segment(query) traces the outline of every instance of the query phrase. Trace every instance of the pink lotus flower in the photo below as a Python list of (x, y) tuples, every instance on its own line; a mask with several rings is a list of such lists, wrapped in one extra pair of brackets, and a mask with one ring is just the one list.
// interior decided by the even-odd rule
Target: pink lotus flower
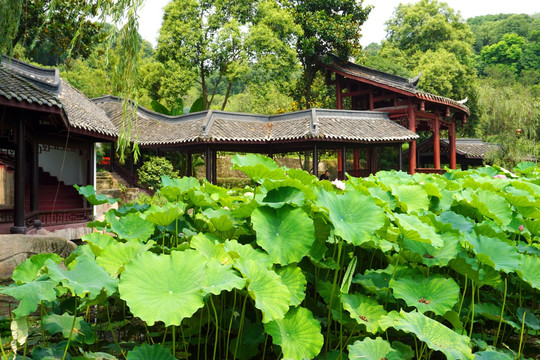
[(518, 229), (520, 230), (518, 231), (524, 231), (524, 226), (525, 225), (521, 224)]
[(507, 175), (502, 174), (498, 174), (492, 177), (494, 178), (509, 179), (505, 176)]
[(332, 181), (332, 184), (337, 188), (343, 190), (345, 190), (346, 186), (345, 183), (340, 180), (339, 180), (335, 179), (337, 180)]

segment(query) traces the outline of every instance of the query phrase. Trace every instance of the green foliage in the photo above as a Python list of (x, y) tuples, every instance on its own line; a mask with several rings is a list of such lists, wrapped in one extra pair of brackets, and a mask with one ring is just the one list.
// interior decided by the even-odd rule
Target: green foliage
[[(321, 358), (378, 359), (439, 359), (505, 358), (506, 353), (533, 355), (536, 350), (520, 347), (514, 339), (540, 328), (534, 292), (540, 289), (540, 227), (537, 207), (540, 202), (539, 169), (533, 162), (517, 166), (511, 179), (502, 177), (503, 171), (498, 166), (468, 171), (449, 171), (444, 175), (409, 175), (399, 172), (382, 172), (368, 178), (349, 179), (341, 189), (301, 172), (280, 167), (272, 160), (259, 155), (235, 156), (232, 163), (259, 184), (255, 187), (227, 190), (192, 178), (163, 178), (162, 185), (149, 204), (126, 205), (107, 213), (97, 232), (84, 236), (85, 243), (61, 265), (58, 256), (37, 255), (22, 263), (15, 271), (16, 284), (0, 288), (0, 292), (21, 301), (13, 313), (11, 341), (17, 350), (6, 350), (8, 358), (26, 351), (34, 358), (53, 357), (100, 359), (161, 359), (180, 358), (203, 352), (214, 359), (232, 358), (304, 359)], [(89, 198), (95, 195), (92, 189), (86, 192)]]
[(163, 157), (155, 156), (151, 156), (137, 171), (140, 183), (144, 185), (153, 190), (156, 190), (161, 182), (161, 177), (166, 176), (174, 178), (178, 177), (178, 172), (174, 170), (173, 166), (170, 161)]

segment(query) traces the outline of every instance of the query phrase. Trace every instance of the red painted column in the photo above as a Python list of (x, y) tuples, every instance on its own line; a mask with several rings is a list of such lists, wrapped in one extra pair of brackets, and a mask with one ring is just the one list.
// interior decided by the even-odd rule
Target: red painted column
[(343, 156), (342, 151), (343, 150), (339, 149), (337, 151), (337, 157), (338, 179), (342, 180), (342, 176), (344, 176), (344, 174), (342, 174), (343, 170), (342, 165), (343, 164), (342, 157)]
[(359, 166), (359, 149), (354, 149), (353, 152), (353, 169), (355, 172), (355, 176), (358, 176)]
[(434, 163), (434, 167), (435, 169), (439, 169), (441, 168), (440, 163), (440, 120), (438, 115), (436, 115), (435, 118), (433, 125), (433, 149)]
[(336, 74), (336, 108), (339, 109), (343, 109), (342, 94), (342, 78), (341, 76)]
[(450, 168), (452, 169), (456, 169), (456, 137), (455, 122), (451, 121), (449, 129), (449, 137), (450, 153), (449, 158), (450, 156)]
[[(414, 175), (416, 169), (417, 161), (416, 157), (417, 153), (416, 148), (416, 140), (414, 140), (409, 143), (409, 173)], [(409, 128), (412, 132), (416, 133), (416, 122), (415, 115), (412, 103), (409, 103), (408, 110), (408, 122)]]
[(372, 111), (374, 110), (374, 103), (373, 90), (371, 87), (369, 94), (369, 110)]

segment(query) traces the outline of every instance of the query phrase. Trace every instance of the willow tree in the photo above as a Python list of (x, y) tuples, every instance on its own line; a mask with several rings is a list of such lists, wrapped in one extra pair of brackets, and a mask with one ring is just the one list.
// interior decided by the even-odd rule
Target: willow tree
[[(116, 45), (119, 52), (123, 54), (123, 61), (119, 62), (115, 71), (122, 80), (120, 87), (120, 94), (125, 99), (124, 106), (124, 119), (118, 142), (122, 157), (124, 150), (128, 148), (132, 135), (131, 123), (129, 113), (130, 105), (128, 101), (136, 98), (136, 86), (138, 78), (138, 65), (140, 45), (138, 33), (138, 13), (145, 0), (102, 0), (95, 2), (84, 2), (80, 7), (89, 14), (93, 13), (97, 14), (102, 23), (111, 22), (120, 28)], [(23, 0), (0, 0), (0, 48), (0, 52), (11, 54), (13, 47), (13, 42), (19, 33), (22, 19), (28, 9)], [(44, 22), (53, 17), (57, 8), (61, 5), (62, 0), (50, 0), (48, 7), (43, 9)], [(83, 33), (82, 29), (87, 19), (81, 16), (78, 26), (73, 33), (70, 49), (74, 46)], [(137, 141), (133, 143), (135, 154), (138, 154)], [(40, 29), (33, 36), (39, 36)], [(136, 133), (133, 137), (136, 141)]]

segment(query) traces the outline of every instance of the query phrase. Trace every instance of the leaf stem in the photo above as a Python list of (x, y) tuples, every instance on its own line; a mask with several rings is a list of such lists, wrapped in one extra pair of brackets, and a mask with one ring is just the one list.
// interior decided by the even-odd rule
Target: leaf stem
[(236, 304), (236, 300), (237, 292), (238, 291), (234, 290), (233, 297), (233, 305), (232, 309), (231, 314), (229, 325), (227, 335), (226, 347), (225, 352), (225, 360), (228, 360), (229, 345), (230, 339), (230, 335), (233, 321), (234, 317), (234, 313)]
[(340, 237), (338, 247), (336, 262), (337, 266), (334, 273), (334, 277), (332, 285), (332, 289), (330, 299), (328, 306), (327, 330), (326, 347), (326, 352), (328, 352), (330, 348), (330, 339), (331, 331), (330, 331), (332, 319), (332, 312), (333, 300), (336, 288), (338, 276), (340, 270), (339, 266), (340, 262), (343, 241)]
[(73, 320), (68, 339), (63, 355), (62, 360), (65, 360), (72, 336), (75, 325), (77, 313), (78, 301), (78, 297), (75, 297), (74, 311), (73, 314)]
[(215, 338), (213, 354), (213, 360), (217, 359), (216, 358), (216, 353), (218, 344), (219, 336), (219, 322), (217, 312), (214, 304), (212, 295), (210, 295), (210, 302), (214, 313), (216, 329), (215, 332)]
[(501, 310), (499, 322), (497, 331), (496, 336), (493, 343), (493, 346), (496, 347), (497, 341), (499, 336), (502, 323), (506, 300), (507, 292), (507, 278), (505, 278), (505, 282), (504, 293), (503, 302)]
[(519, 346), (517, 359), (519, 360), (521, 357), (522, 348), (523, 336), (524, 329), (525, 325), (524, 321), (527, 310), (524, 310), (524, 312), (522, 318), (522, 323), (520, 335), (520, 341)]
[(247, 293), (246, 295), (243, 304), (242, 309), (240, 322), (238, 335), (236, 345), (235, 343), (235, 348), (233, 356), (233, 359), (236, 359), (237, 349), (238, 351), (238, 346), (241, 341), (241, 337), (242, 335), (244, 322), (245, 312), (248, 295)]

